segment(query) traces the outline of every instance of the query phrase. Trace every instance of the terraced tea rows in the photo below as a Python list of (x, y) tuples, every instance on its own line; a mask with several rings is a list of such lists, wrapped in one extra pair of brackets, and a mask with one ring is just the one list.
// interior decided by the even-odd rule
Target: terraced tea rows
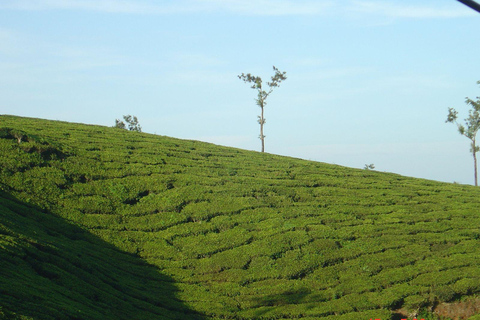
[[(98, 251), (108, 250), (111, 261), (99, 254), (80, 264), (77, 269), (100, 268), (98, 281), (113, 287), (112, 297), (124, 294), (126, 301), (132, 297), (129, 292), (143, 292), (132, 296), (144, 302), (134, 306), (146, 314), (177, 318), (193, 317), (247, 319), (303, 318), (308, 319), (391, 319), (393, 310), (400, 308), (413, 311), (474, 294), (480, 291), (479, 223), (480, 191), (475, 187), (441, 183), (364, 170), (358, 170), (320, 163), (217, 146), (195, 141), (187, 141), (111, 128), (5, 116), (0, 116), (0, 187), (6, 195), (2, 207), (1, 242), (17, 245), (4, 245), (1, 254), (5, 257), (19, 255), (33, 267), (38, 256), (22, 255), (18, 252), (42, 250), (30, 244), (45, 238), (57, 257), (77, 251), (76, 241), (65, 241), (76, 228), (100, 247)], [(59, 260), (47, 263), (52, 269), (45, 274), (35, 269), (28, 275), (32, 286), (25, 289), (29, 297), (41, 281), (44, 287), (55, 284), (71, 295), (59, 302), (68, 312), (70, 298), (76, 310), (88, 310), (90, 306), (106, 306), (96, 303), (95, 297), (76, 291), (75, 281), (58, 270)], [(22, 290), (13, 289), (13, 283), (21, 280), (14, 275), (12, 264), (0, 270), (7, 289), (3, 289), (0, 304), (6, 311), (41, 319), (34, 309), (42, 304), (32, 298), (28, 307), (23, 307), (16, 298)], [(26, 212), (21, 219), (54, 219), (60, 225), (68, 225), (59, 240), (56, 235), (38, 236), (19, 227), (21, 212)], [(148, 280), (142, 280), (142, 271), (126, 276), (116, 261), (126, 260), (122, 265), (132, 264), (149, 271)], [(105, 280), (109, 272), (120, 273), (116, 281), (129, 283), (115, 287), (112, 280)], [(21, 211), (10, 209), (12, 203), (23, 202)], [(24, 245), (21, 239), (34, 239)], [(29, 222), (31, 231), (37, 223)], [(157, 290), (166, 290), (163, 297)], [(91, 316), (100, 318), (100, 311)], [(37, 229), (46, 230), (40, 223)], [(81, 299), (72, 298), (79, 293)]]

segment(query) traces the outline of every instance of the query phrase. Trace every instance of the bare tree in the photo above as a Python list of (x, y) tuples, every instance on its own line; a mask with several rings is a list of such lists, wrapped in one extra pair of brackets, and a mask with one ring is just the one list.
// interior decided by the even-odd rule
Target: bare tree
[(251, 75), (250, 73), (246, 74), (243, 73), (237, 77), (247, 83), (251, 84), (251, 88), (258, 91), (257, 96), (255, 100), (257, 105), (261, 108), (261, 113), (258, 117), (258, 121), (260, 125), (260, 137), (262, 145), (261, 151), (264, 152), (265, 148), (265, 144), (264, 125), (266, 121), (264, 114), (264, 108), (266, 104), (266, 100), (268, 96), (272, 93), (274, 88), (279, 86), (281, 82), (287, 79), (286, 72), (282, 72), (278, 70), (274, 65), (273, 69), (275, 73), (271, 78), (271, 81), (266, 83), (268, 87), (268, 90), (264, 90), (261, 77)]

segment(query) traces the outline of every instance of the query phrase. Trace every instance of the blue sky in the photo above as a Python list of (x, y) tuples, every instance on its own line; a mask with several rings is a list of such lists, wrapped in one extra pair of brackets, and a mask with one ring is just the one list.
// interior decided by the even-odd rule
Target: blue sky
[(459, 135), (454, 125), (444, 123), (450, 106), (456, 108), (462, 120), (469, 113), (464, 98), (480, 96), (480, 87), (475, 82), (480, 79), (480, 15), (455, 0), (336, 0), (174, 0), (1, 0), (0, 5), (0, 113), (109, 126), (126, 114), (136, 115), (145, 132), (203, 141), (250, 150), (260, 150), (258, 116), (260, 109), (254, 104), (255, 92), (236, 77), (243, 72), (261, 76), (265, 81), (273, 74), (272, 65), (287, 73), (288, 78), (266, 101), (266, 152), (359, 168), (374, 163), (377, 170), (442, 181), (473, 184), (473, 162), (468, 139)]

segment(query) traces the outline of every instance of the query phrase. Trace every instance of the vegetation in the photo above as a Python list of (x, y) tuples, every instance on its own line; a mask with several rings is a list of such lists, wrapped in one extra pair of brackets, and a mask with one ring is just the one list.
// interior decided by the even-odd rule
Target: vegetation
[[(468, 138), (471, 142), (471, 148), (470, 150), (472, 153), (474, 161), (474, 176), (475, 186), (478, 186), (477, 162), (476, 153), (480, 151), (480, 147), (476, 143), (476, 136), (480, 127), (480, 97), (477, 97), (477, 102), (467, 97), (466, 100), (466, 104), (471, 106), (473, 108), (469, 112), (469, 117), (464, 120), (465, 126), (457, 122), (458, 113), (454, 108), (449, 108), (449, 113), (446, 122), (455, 123), (457, 127), (460, 134)], [(479, 80), (476, 84), (480, 84)]]
[(399, 309), (418, 314), (443, 302), (453, 301), (480, 293), (480, 215), (480, 190), (472, 186), (442, 183), (367, 170), (354, 169), (314, 162), (111, 128), (0, 115), (0, 266), (0, 318), (37, 319), (333, 319), (395, 319)]
[(287, 80), (286, 72), (281, 72), (273, 65), (273, 69), (275, 73), (271, 78), (271, 82), (267, 82), (268, 87), (269, 87), (268, 91), (265, 91), (262, 86), (262, 81), (261, 77), (256, 76), (252, 76), (250, 73), (246, 74), (243, 73), (237, 77), (242, 80), (246, 83), (250, 83), (252, 89), (258, 90), (257, 98), (255, 99), (256, 103), (261, 109), (261, 115), (257, 117), (260, 125), (260, 133), (259, 137), (262, 143), (261, 152), (264, 152), (265, 148), (265, 137), (263, 127), (266, 121), (264, 117), (264, 108), (266, 105), (266, 100), (269, 95), (273, 92), (273, 88), (278, 87), (282, 81)]
[(122, 121), (118, 119), (115, 120), (115, 125), (114, 127), (122, 129), (127, 129), (131, 131), (142, 132), (141, 126), (140, 125), (136, 116), (126, 115), (127, 116), (123, 116), (125, 122)]

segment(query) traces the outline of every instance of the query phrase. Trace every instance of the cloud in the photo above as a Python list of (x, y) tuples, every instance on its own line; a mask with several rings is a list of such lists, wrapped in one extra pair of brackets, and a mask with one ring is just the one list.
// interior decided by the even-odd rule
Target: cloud
[(113, 13), (147, 13), (153, 10), (158, 11), (159, 6), (150, 5), (150, 4), (138, 1), (118, 0), (40, 0), (7, 0), (0, 5), (1, 8), (20, 10), (80, 10), (95, 11)]
[(450, 5), (441, 5), (434, 2), (430, 5), (411, 5), (398, 1), (353, 1), (349, 9), (350, 11), (367, 14), (371, 14), (395, 18), (453, 18), (471, 16), (477, 14), (453, 0)]
[(274, 16), (289, 15), (312, 15), (321, 14), (326, 12), (333, 7), (333, 1), (303, 1), (281, 0), (204, 0), (202, 2), (208, 5), (211, 9), (225, 11), (239, 14), (252, 15), (270, 15)]
[(15, 0), (1, 0), (0, 9), (27, 10), (75, 10), (92, 11), (108, 13), (139, 14), (175, 14), (198, 13), (229, 13), (241, 15), (277, 16), (308, 15), (320, 15), (334, 12), (338, 13), (342, 11), (385, 16), (399, 18), (450, 18), (472, 16), (477, 13), (454, 1), (448, 5), (441, 5), (435, 2), (421, 5), (409, 5), (402, 1), (356, 0), (342, 2), (330, 0), (210, 0), (180, 0), (172, 1), (164, 0), (158, 1), (146, 0)]
[(158, 2), (148, 1), (118, 0), (3, 0), (0, 9), (29, 10), (81, 10), (111, 13), (146, 14), (200, 13), (217, 12), (226, 12), (243, 15), (268, 15), (272, 16), (289, 15), (313, 15), (323, 13), (333, 5), (333, 1), (329, 0), (320, 0), (316, 1), (310, 0), (295, 1), (291, 0), (192, 0), (164, 1)]

